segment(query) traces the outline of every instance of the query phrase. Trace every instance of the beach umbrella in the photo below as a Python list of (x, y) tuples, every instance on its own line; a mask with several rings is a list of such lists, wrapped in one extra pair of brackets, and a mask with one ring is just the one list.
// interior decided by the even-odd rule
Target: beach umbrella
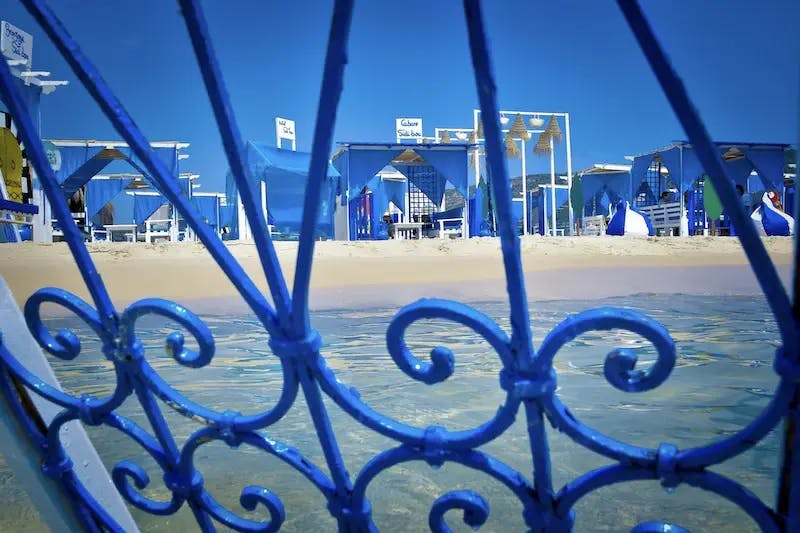
[(451, 143), (451, 138), (448, 130), (444, 130), (440, 137), (439, 141), (440, 143), (447, 144)]
[(515, 140), (514, 140), (510, 131), (506, 134), (505, 141), (506, 153), (508, 158), (514, 159), (520, 157), (520, 152)]
[(537, 155), (545, 155), (550, 153), (550, 147), (549, 138), (545, 132), (540, 135), (535, 144), (533, 148), (533, 153)]
[(706, 176), (703, 189), (703, 201), (706, 214), (709, 220), (715, 220), (719, 219), (722, 213), (723, 209), (721, 202), (716, 192), (710, 179)]
[(544, 132), (540, 134), (533, 148), (533, 153), (536, 155), (545, 155), (550, 153), (550, 140), (553, 140), (554, 144), (561, 141), (562, 135), (558, 122), (555, 116), (551, 116), (548, 124)]
[(513, 124), (509, 132), (513, 138), (517, 139), (521, 139), (526, 141), (530, 140), (530, 134), (529, 134), (522, 118), (521, 114), (517, 114)]
[(546, 134), (554, 139), (555, 142), (560, 142), (562, 138), (562, 133), (560, 127), (556, 118), (554, 115), (551, 115), (549, 123), (545, 131)]
[(484, 138), (484, 131), (482, 123), (482, 121), (480, 121), (478, 122), (477, 131), (477, 137), (480, 138)]

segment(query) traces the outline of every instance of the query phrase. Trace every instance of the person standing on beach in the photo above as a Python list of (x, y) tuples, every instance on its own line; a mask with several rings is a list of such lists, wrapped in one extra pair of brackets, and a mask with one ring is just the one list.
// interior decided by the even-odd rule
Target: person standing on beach
[(114, 221), (114, 207), (112, 203), (108, 201), (103, 207), (100, 212), (101, 224), (103, 226), (109, 225), (113, 225)]
[(741, 202), (745, 210), (746, 214), (750, 215), (752, 210), (751, 207), (751, 200), (750, 195), (746, 195), (743, 185), (737, 184), (736, 189), (740, 197)]

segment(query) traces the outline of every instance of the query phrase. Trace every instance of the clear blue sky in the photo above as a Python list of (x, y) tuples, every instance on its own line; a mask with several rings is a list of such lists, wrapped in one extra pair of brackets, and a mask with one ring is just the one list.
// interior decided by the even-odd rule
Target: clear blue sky
[[(597, 162), (624, 162), (623, 156), (661, 146), (685, 137), (614, 2), (607, 0), (522, 1), (494, 0), (484, 3), (501, 109), (565, 111), (571, 114), (575, 171)], [(654, 0), (645, 2), (645, 11), (668, 49), (714, 139), (796, 143), (798, 132), (798, 83), (800, 79), (800, 3), (795, 0), (743, 1)], [(395, 117), (422, 116), (427, 136), (437, 127), (470, 127), (476, 100), (461, 4), (455, 0), (357, 0), (351, 35), (350, 53), (335, 140), (393, 141)], [(180, 140), (192, 143), (182, 170), (201, 173), (202, 190), (222, 190), (227, 165), (185, 28), (175, 1), (52, 0), (53, 7), (151, 140)], [(279, 115), (297, 120), (298, 150), (310, 150), (332, 4), (331, 0), (303, 1), (206, 1), (204, 5), (244, 139), (274, 142), (274, 117)], [(34, 68), (51, 70), (55, 79), (69, 79), (71, 84), (44, 98), (42, 109), (43, 136), (57, 138), (115, 139), (119, 138), (25, 10), (11, 0), (4, 0), (0, 16), (34, 35)], [(544, 168), (547, 162), (531, 157), (529, 172)]]

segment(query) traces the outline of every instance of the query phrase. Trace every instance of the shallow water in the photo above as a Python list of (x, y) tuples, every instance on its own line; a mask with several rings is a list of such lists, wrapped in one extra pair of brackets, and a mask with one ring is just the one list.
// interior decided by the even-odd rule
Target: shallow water
[[(530, 304), (535, 343), (570, 313), (605, 304), (644, 310), (667, 327), (678, 345), (679, 360), (671, 376), (660, 388), (642, 394), (622, 393), (603, 379), (603, 358), (611, 348), (623, 346), (636, 349), (642, 366), (654, 361), (654, 351), (643, 339), (626, 332), (588, 332), (563, 348), (556, 358), (559, 397), (582, 422), (627, 443), (654, 448), (666, 441), (683, 448), (705, 444), (739, 430), (764, 408), (777, 382), (770, 363), (780, 338), (762, 297), (660, 296), (642, 295), (598, 301), (549, 301)], [(490, 419), (504, 399), (498, 384), (499, 361), (489, 345), (470, 331), (439, 320), (413, 324), (406, 339), (421, 359), (433, 346), (444, 344), (456, 353), (456, 373), (444, 383), (431, 387), (411, 380), (399, 370), (386, 352), (384, 335), (394, 310), (371, 309), (316, 313), (313, 320), (326, 342), (323, 353), (341, 381), (358, 389), (364, 401), (386, 415), (420, 427), (436, 424), (452, 429), (467, 429)], [(152, 365), (170, 384), (193, 400), (217, 411), (229, 409), (251, 414), (268, 409), (279, 397), (282, 381), (280, 364), (266, 346), (267, 337), (252, 316), (204, 316), (217, 342), (217, 355), (205, 369), (185, 369), (163, 354), (163, 340), (173, 327), (153, 319), (142, 319), (139, 330)], [(372, 502), (374, 521), (384, 531), (426, 531), (428, 511), (434, 499), (453, 489), (474, 489), (486, 498), (492, 508), (482, 531), (524, 530), (520, 504), (508, 490), (487, 476), (450, 463), (436, 471), (420, 461), (397, 466), (377, 476), (366, 493)], [(577, 504), (576, 531), (625, 531), (642, 521), (662, 519), (699, 531), (756, 531), (747, 515), (722, 498), (685, 485), (668, 494), (655, 481), (618, 484), (590, 494)], [(213, 496), (231, 510), (256, 519), (264, 515), (242, 511), (237, 500), (243, 487), (254, 484), (266, 486), (279, 496), (287, 512), (283, 531), (336, 530), (321, 495), (301, 476), (268, 454), (244, 446), (234, 450), (213, 442), (198, 449), (195, 462)], [(52, 328), (77, 327), (85, 350), (76, 361), (53, 363), (65, 389), (75, 394), (107, 395), (113, 385), (112, 367), (99, 352), (99, 345), (75, 319), (52, 319)], [(768, 503), (774, 500), (780, 427), (755, 448), (713, 470), (735, 478)], [(327, 405), (351, 478), (379, 451), (393, 446), (393, 441), (369, 432), (328, 400)], [(127, 458), (142, 465), (154, 480), (143, 493), (162, 500), (167, 494), (155, 463), (131, 441), (114, 429), (87, 428), (108, 468)], [(268, 430), (269, 437), (295, 447), (327, 473), (325, 462), (301, 394), (289, 414)], [(548, 433), (555, 489), (591, 469), (609, 464), (608, 460), (582, 448), (552, 430)], [(41, 527), (27, 498), (4, 464), (0, 464), (0, 531), (35, 531)], [(498, 439), (481, 448), (530, 478), (532, 468), (524, 417), (519, 415), (516, 423)], [(196, 530), (191, 514), (185, 507), (169, 518), (155, 517), (132, 510), (143, 531)], [(199, 425), (165, 408), (165, 415), (180, 445)], [(508, 331), (506, 304), (474, 304)], [(146, 428), (148, 423), (131, 398), (120, 411)], [(467, 531), (457, 511), (447, 515), (455, 531)]]

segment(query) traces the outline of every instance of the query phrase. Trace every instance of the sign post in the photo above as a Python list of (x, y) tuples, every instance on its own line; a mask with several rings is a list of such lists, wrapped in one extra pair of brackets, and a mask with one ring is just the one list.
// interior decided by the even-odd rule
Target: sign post
[(403, 140), (415, 140), (418, 144), (422, 142), (423, 134), (421, 118), (396, 118), (396, 142), (399, 143)]
[(276, 143), (278, 148), (281, 148), (281, 140), (284, 139), (291, 141), (292, 147), (292, 151), (296, 151), (296, 138), (295, 121), (279, 117), (275, 117), (276, 135)]

